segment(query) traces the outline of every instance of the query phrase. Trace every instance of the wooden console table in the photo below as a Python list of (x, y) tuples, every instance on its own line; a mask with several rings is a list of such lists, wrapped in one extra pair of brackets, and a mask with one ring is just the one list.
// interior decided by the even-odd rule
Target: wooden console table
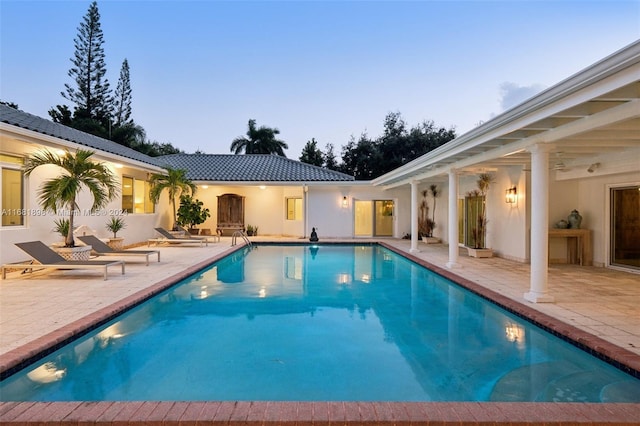
[(567, 238), (567, 263), (576, 264), (576, 263), (585, 266), (592, 266), (593, 260), (591, 238), (591, 231), (588, 229), (549, 229), (549, 239), (554, 238)]

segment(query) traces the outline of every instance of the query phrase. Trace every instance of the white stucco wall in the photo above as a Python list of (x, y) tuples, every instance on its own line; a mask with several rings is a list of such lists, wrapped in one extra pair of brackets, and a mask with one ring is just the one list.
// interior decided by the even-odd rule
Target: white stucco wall
[[(377, 200), (393, 200), (395, 204), (393, 236), (399, 238), (409, 231), (409, 217), (410, 195), (407, 189), (395, 189), (386, 191), (381, 188), (375, 187), (366, 182), (359, 182), (352, 185), (334, 184), (336, 185), (310, 186), (308, 193), (308, 219), (309, 233), (312, 226), (316, 228), (320, 238), (350, 238), (354, 236), (354, 200), (368, 201)], [(342, 207), (342, 200), (346, 195), (348, 202), (346, 208)]]
[[(24, 198), (24, 207), (28, 212), (23, 226), (1, 227), (0, 232), (0, 237), (2, 241), (0, 253), (0, 263), (9, 263), (29, 259), (28, 255), (16, 247), (13, 243), (39, 240), (49, 245), (63, 240), (62, 236), (52, 231), (55, 220), (68, 217), (68, 213), (61, 211), (57, 215), (51, 212), (44, 211), (40, 206), (38, 195), (42, 183), (58, 173), (57, 166), (43, 166), (34, 170), (29, 177), (25, 179)], [(155, 237), (154, 227), (170, 223), (170, 208), (168, 204), (168, 197), (163, 197), (157, 206), (155, 214), (134, 214), (122, 212), (122, 199), (120, 194), (103, 209), (94, 213), (89, 213), (92, 203), (92, 198), (86, 189), (79, 194), (77, 201), (81, 212), (74, 217), (74, 227), (84, 225), (92, 229), (99, 238), (107, 238), (113, 235), (105, 227), (110, 215), (119, 215), (124, 218), (127, 227), (119, 232), (117, 236), (125, 238), (124, 244), (128, 245), (145, 241), (149, 238)], [(126, 169), (112, 169), (120, 182), (123, 174), (142, 179), (147, 175), (145, 171)]]

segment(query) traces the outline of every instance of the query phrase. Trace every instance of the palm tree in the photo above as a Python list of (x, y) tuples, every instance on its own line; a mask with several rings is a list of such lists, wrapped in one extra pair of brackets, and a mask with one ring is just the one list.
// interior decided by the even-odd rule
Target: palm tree
[(149, 197), (154, 204), (158, 203), (161, 193), (166, 189), (173, 208), (173, 230), (177, 230), (177, 219), (176, 198), (185, 193), (195, 194), (197, 188), (195, 184), (190, 181), (186, 176), (186, 170), (182, 169), (175, 169), (169, 166), (165, 166), (167, 174), (153, 174), (150, 179), (150, 183), (151, 187)]
[(264, 126), (257, 128), (255, 119), (249, 119), (248, 126), (247, 137), (242, 136), (233, 140), (230, 149), (235, 154), (239, 154), (243, 152), (246, 154), (274, 154), (285, 157), (284, 149), (288, 149), (288, 145), (283, 141), (275, 137), (281, 132), (276, 128), (271, 128)]
[(75, 242), (73, 236), (73, 223), (78, 207), (76, 200), (79, 193), (86, 186), (93, 198), (93, 203), (91, 209), (92, 213), (106, 206), (108, 202), (115, 198), (118, 192), (119, 184), (116, 177), (104, 163), (97, 163), (90, 160), (94, 152), (87, 150), (78, 149), (74, 155), (68, 151), (61, 157), (47, 150), (33, 154), (26, 159), (23, 169), (25, 176), (29, 176), (36, 168), (45, 165), (53, 165), (62, 169), (59, 175), (44, 182), (39, 191), (39, 201), (42, 207), (55, 213), (66, 208), (69, 215), (69, 227), (65, 240), (65, 247), (75, 247)]

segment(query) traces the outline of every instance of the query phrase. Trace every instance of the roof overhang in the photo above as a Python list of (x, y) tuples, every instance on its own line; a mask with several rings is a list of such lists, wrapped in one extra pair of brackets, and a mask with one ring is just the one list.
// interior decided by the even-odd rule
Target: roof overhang
[(59, 138), (3, 122), (0, 122), (0, 133), (5, 137), (17, 140), (19, 142), (32, 145), (34, 152), (43, 147), (54, 149), (66, 149), (70, 150), (83, 149), (95, 152), (95, 158), (113, 163), (115, 165), (120, 165), (133, 167), (147, 171), (161, 173), (165, 171), (162, 167), (139, 161), (116, 154), (104, 151), (91, 147), (81, 145), (75, 142)]
[(554, 159), (561, 159), (563, 166), (575, 167), (592, 164), (601, 156), (624, 153), (636, 159), (636, 170), (640, 165), (640, 40), (615, 53), (487, 122), (440, 147), (372, 181), (374, 185), (390, 188), (408, 184), (415, 181), (433, 180), (455, 169), (458, 173), (485, 171), (512, 165), (528, 166), (530, 162), (530, 150), (538, 144), (549, 144)]

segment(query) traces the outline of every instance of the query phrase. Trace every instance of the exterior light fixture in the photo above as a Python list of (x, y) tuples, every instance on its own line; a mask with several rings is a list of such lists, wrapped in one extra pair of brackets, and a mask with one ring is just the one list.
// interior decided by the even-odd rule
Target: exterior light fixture
[(517, 201), (517, 190), (515, 186), (513, 186), (505, 191), (505, 202), (509, 204), (515, 204)]
[(347, 196), (343, 196), (342, 203), (342, 208), (347, 208), (348, 206), (348, 200)]
[(266, 186), (265, 185), (261, 185), (258, 187), (262, 190), (266, 189)]
[(592, 173), (597, 169), (599, 168), (600, 164), (601, 163), (594, 163), (590, 165), (587, 170), (588, 173)]

